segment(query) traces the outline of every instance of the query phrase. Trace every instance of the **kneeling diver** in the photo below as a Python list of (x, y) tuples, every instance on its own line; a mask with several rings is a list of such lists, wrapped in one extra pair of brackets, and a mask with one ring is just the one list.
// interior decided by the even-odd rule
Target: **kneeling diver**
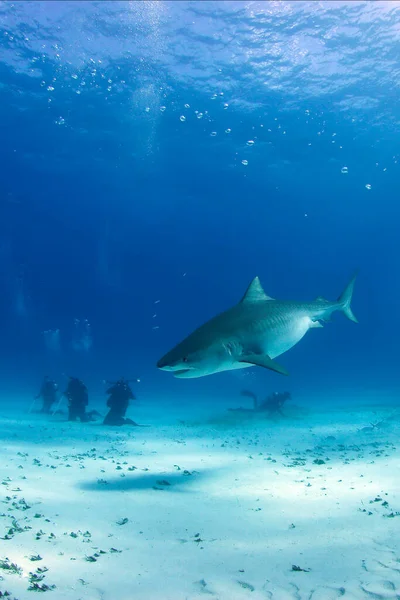
[(108, 425), (115, 425), (119, 426), (124, 425), (130, 425), (137, 426), (137, 423), (130, 419), (125, 417), (126, 412), (128, 408), (130, 400), (134, 400), (136, 399), (130, 387), (129, 382), (123, 378), (113, 383), (106, 393), (110, 396), (108, 397), (107, 404), (110, 410), (104, 419), (103, 424)]
[(78, 417), (82, 423), (91, 420), (91, 416), (85, 411), (88, 404), (88, 390), (85, 384), (79, 379), (75, 377), (69, 377), (69, 380), (67, 388), (64, 393), (64, 395), (68, 400), (68, 408), (69, 412), (68, 417), (68, 421), (76, 421)]

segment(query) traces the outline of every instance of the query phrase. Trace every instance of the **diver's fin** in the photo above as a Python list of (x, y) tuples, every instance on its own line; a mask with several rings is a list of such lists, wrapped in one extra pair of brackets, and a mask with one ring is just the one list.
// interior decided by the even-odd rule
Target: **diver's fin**
[(286, 369), (271, 359), (268, 355), (264, 354), (259, 354), (252, 353), (241, 356), (239, 362), (248, 363), (275, 371), (283, 375), (289, 375)]
[(342, 304), (342, 309), (346, 317), (353, 322), (358, 323), (358, 321), (351, 309), (351, 304), (352, 296), (354, 288), (355, 280), (358, 272), (356, 272), (341, 295), (339, 297), (337, 301), (341, 306)]
[(323, 326), (323, 324), (318, 321), (312, 321), (310, 325), (310, 328), (322, 328)]
[(250, 284), (247, 289), (241, 301), (243, 303), (251, 303), (268, 300), (273, 300), (273, 298), (267, 296), (262, 287), (260, 282), (259, 277), (255, 277)]

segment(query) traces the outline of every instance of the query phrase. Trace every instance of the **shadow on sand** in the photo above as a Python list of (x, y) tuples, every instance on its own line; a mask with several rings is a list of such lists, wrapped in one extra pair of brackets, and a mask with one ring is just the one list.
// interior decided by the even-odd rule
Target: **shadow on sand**
[(102, 492), (125, 491), (147, 491), (153, 489), (156, 491), (189, 491), (183, 489), (189, 487), (196, 482), (202, 481), (209, 476), (204, 470), (201, 473), (193, 471), (190, 475), (186, 470), (181, 472), (164, 472), (153, 474), (134, 474), (123, 477), (108, 479), (104, 480), (90, 481), (79, 484), (79, 488), (86, 491)]

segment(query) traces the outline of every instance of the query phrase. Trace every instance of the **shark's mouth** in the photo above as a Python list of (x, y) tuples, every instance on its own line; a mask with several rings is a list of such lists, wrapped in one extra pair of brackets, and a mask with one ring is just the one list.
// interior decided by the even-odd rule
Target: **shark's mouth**
[(191, 377), (195, 377), (195, 375), (193, 373), (194, 369), (189, 368), (187, 369), (182, 369), (174, 371), (173, 372), (174, 377), (180, 378)]
[(177, 365), (165, 363), (165, 362), (162, 358), (157, 364), (158, 368), (169, 372), (173, 375), (178, 378), (193, 377), (196, 370), (194, 367), (188, 366), (183, 367), (183, 365)]
[(179, 376), (188, 372), (191, 369), (182, 369), (174, 371), (173, 372), (174, 376)]

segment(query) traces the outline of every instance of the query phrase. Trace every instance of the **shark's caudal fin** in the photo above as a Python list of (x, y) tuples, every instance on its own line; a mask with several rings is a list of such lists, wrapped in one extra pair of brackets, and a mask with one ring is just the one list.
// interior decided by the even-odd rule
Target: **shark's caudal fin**
[(343, 292), (339, 297), (337, 301), (342, 307), (344, 313), (348, 319), (356, 323), (358, 323), (357, 319), (353, 313), (351, 307), (351, 303), (354, 286), (357, 274), (356, 272), (348, 284)]

